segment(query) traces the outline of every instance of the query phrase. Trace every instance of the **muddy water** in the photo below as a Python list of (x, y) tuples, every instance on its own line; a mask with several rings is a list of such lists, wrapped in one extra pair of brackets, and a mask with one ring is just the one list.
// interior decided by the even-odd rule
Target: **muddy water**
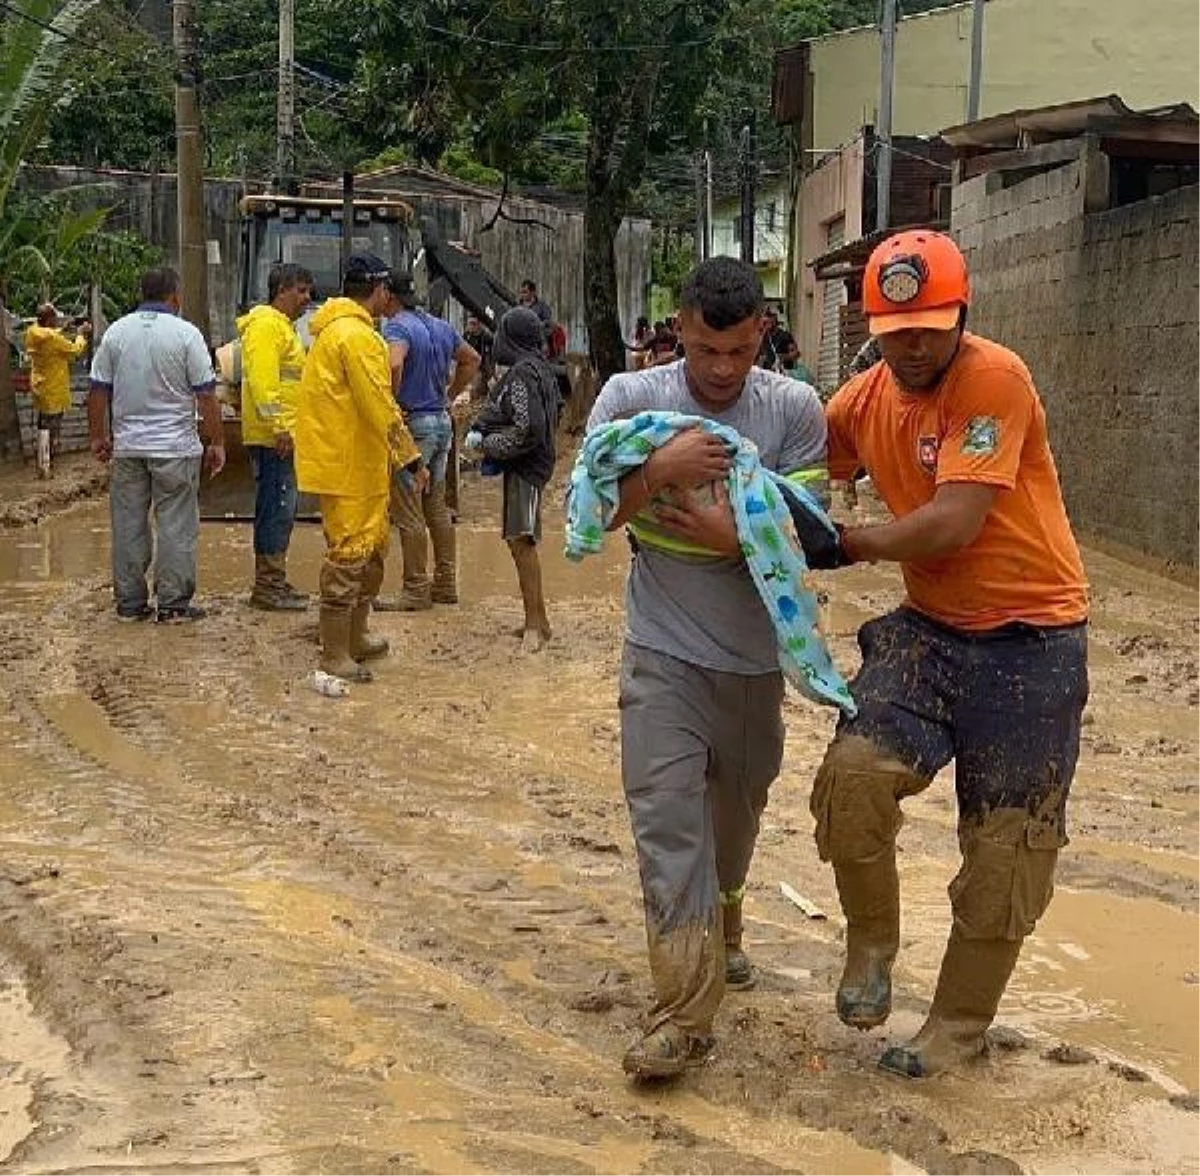
[[(674, 1089), (631, 1089), (618, 1064), (649, 997), (636, 873), (619, 785), (615, 687), (624, 550), (570, 566), (546, 543), (546, 577), (556, 638), (543, 655), (523, 656), (507, 633), (518, 617), (511, 568), (483, 501), (461, 526), (462, 606), (376, 620), (394, 647), (372, 684), (335, 703), (303, 688), (314, 650), (304, 619), (260, 616), (242, 606), (249, 564), (245, 527), (205, 524), (200, 589), (215, 614), (194, 630), (115, 625), (106, 593), (107, 525), (97, 506), (0, 538), (0, 1068), (0, 1170), (146, 1169), (464, 1172), (976, 1170), (986, 1152), (1032, 1171), (1196, 1171), (1196, 1116), (1166, 1100), (1197, 1087), (1196, 594), (1096, 556), (1093, 694), (1058, 896), (1024, 953), (1000, 1016), (1030, 1043), (944, 1080), (914, 1087), (873, 1070), (880, 1048), (920, 1024), (949, 922), (944, 889), (956, 866), (950, 778), (913, 803), (902, 839), (905, 924), (892, 1025), (864, 1036), (842, 1028), (830, 1009), (840, 958), (841, 921), (809, 922), (778, 890), (783, 880), (835, 913), (832, 879), (811, 850), (806, 788), (831, 727), (830, 715), (790, 701), (788, 759), (765, 820), (747, 901), (747, 943), (762, 973), (758, 989), (726, 1000), (716, 1061)], [(870, 567), (829, 578), (836, 657), (851, 670), (855, 627), (898, 599), (896, 576)], [(317, 527), (298, 528), (291, 578), (313, 589), (323, 545)], [(1064, 1041), (1095, 1059), (1068, 1068), (1040, 1056)]]

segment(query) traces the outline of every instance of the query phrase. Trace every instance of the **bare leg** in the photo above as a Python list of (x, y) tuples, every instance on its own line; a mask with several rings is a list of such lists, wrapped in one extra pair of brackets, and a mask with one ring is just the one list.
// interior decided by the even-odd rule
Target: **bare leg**
[(508, 540), (508, 544), (515, 564), (524, 608), (524, 629), (522, 637), (523, 648), (529, 652), (537, 652), (551, 638), (551, 631), (544, 598), (540, 563), (535, 542), (527, 537)]

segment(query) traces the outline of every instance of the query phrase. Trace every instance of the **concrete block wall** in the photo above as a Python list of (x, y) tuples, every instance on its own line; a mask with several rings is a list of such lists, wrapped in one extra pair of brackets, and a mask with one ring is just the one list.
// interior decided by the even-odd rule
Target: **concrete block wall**
[(972, 276), (973, 300), (970, 322), (974, 330), (1016, 350), (1029, 366), (1046, 407), (1052, 443), (1070, 516), (1079, 535), (1142, 554), (1194, 575), (1198, 567), (1198, 485), (1196, 469), (1200, 413), (1198, 357), (1200, 233), (1196, 186), (1104, 212), (1084, 213), (1085, 161), (1075, 161), (1004, 189), (999, 176), (984, 175), (957, 186), (952, 197), (952, 231), (966, 255)]

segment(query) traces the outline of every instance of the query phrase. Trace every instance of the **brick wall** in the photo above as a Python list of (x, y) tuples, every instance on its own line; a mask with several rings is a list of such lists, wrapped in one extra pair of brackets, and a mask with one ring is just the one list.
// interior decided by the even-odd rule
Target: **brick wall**
[[(88, 449), (89, 443), (86, 404), (88, 388), (87, 372), (82, 362), (73, 368), (71, 384), (72, 392), (72, 407), (65, 413), (60, 435), (62, 452), (74, 452)], [(31, 456), (36, 455), (36, 415), (29, 394), (18, 391), (17, 403), (22, 449), (23, 454)]]
[(1195, 575), (1198, 559), (1198, 323), (1198, 220), (1196, 186), (1103, 212), (1085, 212), (1090, 160), (1083, 158), (1005, 188), (1000, 174), (984, 175), (955, 186), (951, 229), (967, 257), (973, 284), (972, 328), (1016, 350), (1028, 364), (1046, 406), (1052, 442), (1069, 512), (1080, 535), (1144, 554)]

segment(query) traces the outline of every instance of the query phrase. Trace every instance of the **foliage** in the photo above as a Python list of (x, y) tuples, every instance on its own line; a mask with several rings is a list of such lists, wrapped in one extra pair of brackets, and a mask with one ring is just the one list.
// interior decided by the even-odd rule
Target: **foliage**
[(174, 119), (172, 96), (172, 56), (168, 48), (139, 26), (119, 0), (102, 0), (98, 7), (96, 25), (105, 28), (104, 44), (86, 41), (73, 47), (66, 65), (66, 73), (43, 139), (30, 156), (34, 162), (67, 162), (81, 167), (150, 170), (155, 166), (173, 169)]
[(41, 134), (58, 93), (59, 76), (70, 46), (97, 0), (19, 0), (20, 6), (5, 7), (0, 22), (0, 209), (2, 213), (19, 166)]
[(65, 310), (84, 311), (88, 282), (100, 283), (107, 315), (122, 314), (136, 299), (140, 272), (161, 261), (161, 251), (147, 244), (139, 235), (128, 231), (107, 231), (103, 227), (110, 209), (76, 208), (80, 193), (65, 193), (49, 198), (21, 193), (12, 198), (0, 223), (0, 268), (6, 279), (6, 304), (17, 313), (31, 314), (39, 302), (49, 299)]

